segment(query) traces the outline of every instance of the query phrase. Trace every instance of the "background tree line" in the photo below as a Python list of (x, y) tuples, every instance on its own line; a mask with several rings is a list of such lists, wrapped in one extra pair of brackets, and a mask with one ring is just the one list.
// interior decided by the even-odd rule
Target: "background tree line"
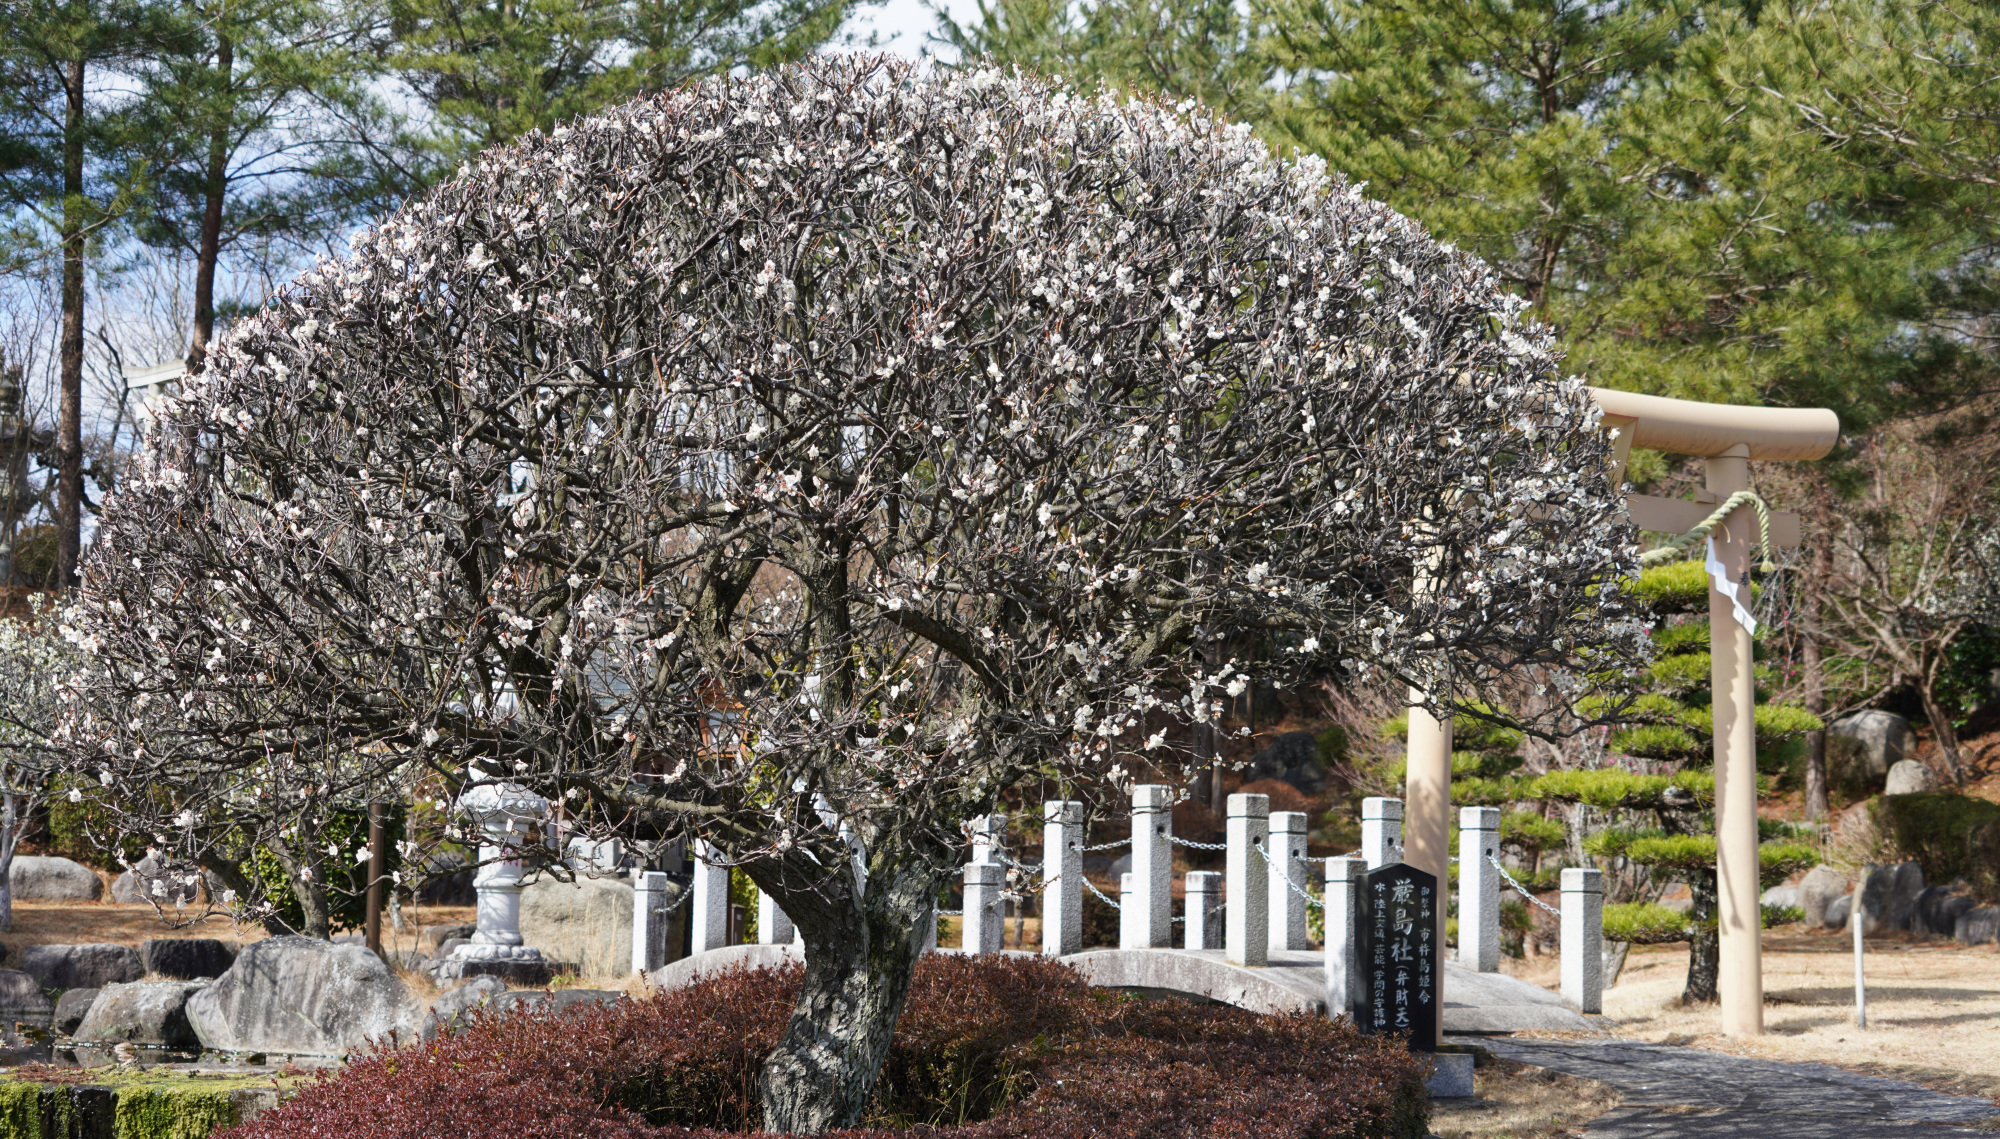
[(807, 54), (834, 39), (854, 0), (13, 0), (0, 6), (0, 342), (35, 387), (32, 413), (54, 421), (53, 443), (36, 455), (39, 509), (29, 520), (46, 551), (29, 550), (17, 578), (33, 584), (73, 584), (86, 520), (117, 477), (117, 456), (131, 445), (135, 419), (122, 373), (178, 357), (199, 370), (220, 319), (255, 304), (315, 254), (339, 249), (348, 233), (456, 168), (473, 153), (693, 76), (769, 66)]
[[(1781, 637), (1790, 692), (1815, 714), (1897, 700), (1931, 727), (1947, 775), (1964, 775), (1954, 724), (1990, 695), (1994, 462), (1995, 185), (2000, 183), (2000, 17), (1989, 6), (1944, 2), (1705, 0), (1587, 3), (1576, 0), (1117, 0), (1067, 5), (1046, 0), (983, 0), (970, 20), (940, 15), (939, 38), (961, 51), (1221, 105), (1276, 148), (1316, 153), (1391, 204), (1492, 263), (1562, 336), (1570, 367), (1601, 385), (1704, 400), (1831, 407), (1841, 415), (1846, 441), (1827, 461), (1759, 474), (1765, 491), (1807, 518)], [(1664, 494), (1691, 488), (1693, 471), (1640, 454), (1632, 477)], [(1817, 818), (1827, 807), (1823, 732), (1811, 737), (1806, 810)]]
[[(1681, 0), (1669, 3), (1314, 0), (983, 0), (966, 19), (939, 14), (943, 50), (1221, 106), (1277, 149), (1314, 152), (1438, 234), (1488, 259), (1562, 336), (1570, 368), (1601, 384), (1704, 399), (1832, 406), (1849, 431), (1841, 452), (1800, 472), (1765, 472), (1765, 485), (1809, 517), (1786, 642), (1797, 694), (1815, 713), (1904, 696), (1931, 725), (1949, 769), (1959, 769), (1952, 722), (1984, 690), (1985, 552), (1993, 548), (1993, 247), (2000, 140), (1992, 55), (2000, 29), (1990, 9), (1956, 2)], [(0, 338), (55, 437), (40, 459), (21, 578), (70, 582), (96, 496), (112, 485), (135, 423), (121, 372), (176, 356), (198, 368), (217, 328), (312, 258), (482, 149), (695, 75), (761, 69), (835, 44), (856, 0), (106, 0), (0, 2)], [(1634, 477), (1671, 493), (1686, 473), (1642, 454)], [(1824, 777), (1807, 806), (1824, 809)]]

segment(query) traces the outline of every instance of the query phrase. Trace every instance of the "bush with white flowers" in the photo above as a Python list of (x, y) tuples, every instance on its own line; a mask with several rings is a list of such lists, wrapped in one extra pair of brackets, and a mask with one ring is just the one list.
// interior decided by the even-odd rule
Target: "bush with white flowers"
[(964, 821), (1027, 775), (1189, 759), (1187, 742), (1252, 665), (1200, 666), (1201, 649), (1240, 629), (1266, 629), (1293, 648), (1267, 670), (1341, 670), (1467, 694), (1517, 670), (1626, 660), (1643, 642), (1616, 583), (1635, 568), (1593, 403), (1492, 274), (1311, 160), (1277, 161), (1247, 132), (1193, 110), (1088, 94), (989, 67), (927, 75), (881, 60), (846, 57), (689, 86), (491, 153), (300, 279), (235, 330), (164, 415), (151, 458), (110, 503), (70, 624), (94, 653), (69, 738), (77, 763), (168, 786), (195, 816), (254, 820), (310, 872), (319, 817), (344, 796), (381, 795), (421, 777), (518, 782), (557, 804), (546, 826), (566, 835), (632, 827), (704, 839), (781, 903), (804, 933), (810, 973), (794, 1024), (764, 1070), (765, 1118), (791, 1131), (851, 1122), (864, 1103)]

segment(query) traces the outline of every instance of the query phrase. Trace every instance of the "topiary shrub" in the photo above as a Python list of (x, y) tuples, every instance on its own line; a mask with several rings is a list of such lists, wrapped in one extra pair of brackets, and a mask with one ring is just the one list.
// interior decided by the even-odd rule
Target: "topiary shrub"
[[(920, 963), (863, 1128), (831, 1133), (848, 1139), (945, 1134), (986, 1139), (1258, 1134), (1280, 1139), (1417, 1139), (1427, 1133), (1426, 1064), (1392, 1039), (1362, 1036), (1345, 1023), (1305, 1017), (1263, 1017), (1232, 1008), (1138, 998), (1090, 989), (1062, 965), (1034, 959), (930, 955)], [(592, 1139), (699, 1139), (760, 1128), (756, 1075), (791, 1011), (803, 971), (795, 968), (732, 973), (642, 1001), (495, 1016), (475, 1012), (468, 1030), (409, 1051), (374, 1053), (304, 1088), (287, 1104), (227, 1133), (229, 1139), (412, 1139), (558, 1135)]]
[(1901, 857), (1918, 862), (1929, 882), (1944, 884), (1963, 877), (1984, 903), (2000, 902), (2000, 804), (1949, 791), (1877, 797), (1869, 806), (1876, 826)]

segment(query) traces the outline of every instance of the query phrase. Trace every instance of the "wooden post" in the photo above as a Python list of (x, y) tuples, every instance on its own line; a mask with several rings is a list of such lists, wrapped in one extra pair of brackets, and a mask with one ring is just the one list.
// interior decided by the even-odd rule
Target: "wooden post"
[[(1416, 703), (1424, 694), (1412, 688), (1408, 713), (1406, 781), (1402, 835), (1402, 861), (1433, 876), (1439, 885), (1434, 901), (1436, 928), (1442, 934), (1446, 919), (1446, 886), (1450, 876), (1449, 853), (1450, 795), (1453, 725), (1448, 717), (1441, 720)], [(1443, 994), (1440, 989), (1428, 1012), (1433, 1019), (1432, 1039), (1442, 1035)], [(1444, 971), (1438, 970), (1440, 986)]]
[(377, 802), (369, 806), (369, 882), (366, 895), (365, 940), (367, 949), (378, 956), (382, 955), (381, 934), (381, 923), (387, 880), (386, 804)]
[[(1711, 580), (1709, 591), (1711, 671), (1720, 962), (1718, 985), (1724, 1033), (1733, 1037), (1762, 1034), (1761, 919), (1755, 723), (1755, 690), (1752, 633), (1736, 615), (1737, 603)], [(1740, 507), (1726, 521), (1727, 537), (1719, 529), (1711, 539), (1719, 572), (1740, 585), (1742, 602), (1748, 605), (1748, 570), (1755, 515), (1749, 507)], [(1720, 501), (1749, 488), (1748, 449), (1740, 445), (1706, 460), (1708, 490)]]

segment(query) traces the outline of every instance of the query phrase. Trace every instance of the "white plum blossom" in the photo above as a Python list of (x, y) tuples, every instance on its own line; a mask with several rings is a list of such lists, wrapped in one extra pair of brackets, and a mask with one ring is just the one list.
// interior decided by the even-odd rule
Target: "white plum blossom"
[[(498, 772), (547, 799), (564, 835), (701, 836), (791, 912), (836, 1023), (798, 1021), (765, 1076), (807, 1105), (868, 1089), (784, 1066), (804, 1050), (852, 1048), (826, 1065), (874, 1064), (924, 917), (959, 860), (960, 826), (1020, 779), (1207, 760), (1192, 741), (1254, 677), (1340, 662), (1443, 693), (1583, 657), (1599, 668), (1639, 652), (1618, 582), (1635, 568), (1593, 401), (1493, 274), (1309, 158), (1285, 160), (1199, 109), (1087, 92), (988, 66), (933, 72), (847, 55), (685, 86), (491, 153), (309, 271), (232, 329), (161, 414), (151, 449), (108, 506), (72, 623), (93, 656), (73, 710), (74, 762), (143, 776), (200, 813), (307, 850), (331, 807), (439, 779), (455, 793)], [(1301, 649), (1205, 673), (1203, 655), (1247, 627)]]

